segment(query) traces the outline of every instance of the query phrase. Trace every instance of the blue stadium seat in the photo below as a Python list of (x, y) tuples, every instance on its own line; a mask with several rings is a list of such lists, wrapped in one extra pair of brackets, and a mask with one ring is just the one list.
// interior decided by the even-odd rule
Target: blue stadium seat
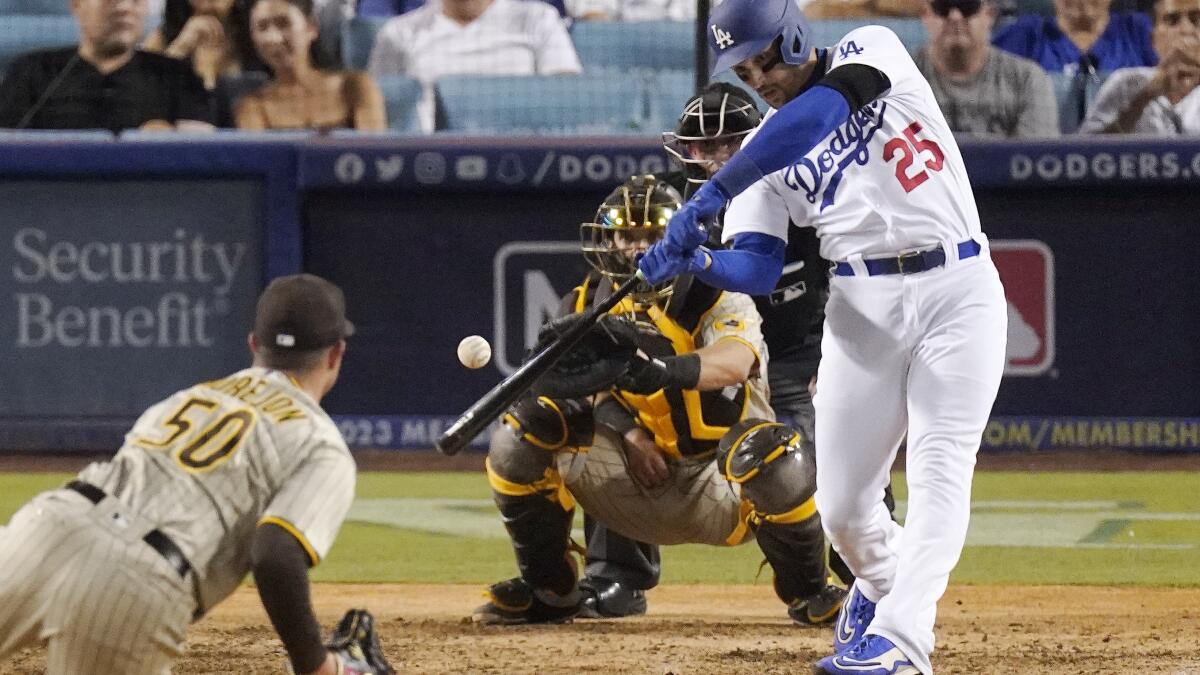
[(403, 132), (419, 132), (419, 122), (417, 112), (417, 104), (421, 96), (421, 84), (414, 79), (396, 76), (378, 77), (377, 82), (384, 97), (387, 121), (390, 129)]
[(1055, 8), (1053, 0), (1015, 0), (1014, 8), (1017, 15), (1038, 15), (1047, 17), (1051, 17), (1055, 16)]
[(70, 0), (0, 0), (0, 15), (24, 14), (35, 15), (70, 15)]
[(914, 52), (926, 43), (927, 37), (924, 27), (920, 19), (906, 18), (879, 17), (866, 19), (827, 19), (812, 22), (816, 47), (829, 47), (835, 45), (844, 35), (857, 28), (868, 25), (880, 25), (891, 29), (899, 38), (909, 52)]
[(376, 35), (388, 19), (373, 17), (354, 17), (343, 23), (341, 29), (341, 53), (342, 63), (345, 68), (353, 70), (366, 70)]
[(610, 21), (576, 22), (570, 34), (585, 71), (589, 73), (610, 70), (624, 70), (641, 69), (652, 70), (669, 69), (676, 70), (693, 68), (695, 58), (693, 23), (663, 21), (626, 23)]
[(644, 79), (647, 103), (645, 127), (648, 133), (669, 131), (674, 129), (685, 104), (694, 95), (694, 72), (690, 70), (662, 70), (651, 74)]
[(73, 15), (57, 16), (10, 15), (0, 17), (0, 73), (6, 72), (10, 63), (24, 53), (37, 50), (70, 46), (78, 43), (78, 28)]
[(627, 75), (615, 73), (599, 75), (587, 74), (579, 76), (448, 76), (439, 80), (436, 87), (439, 110), (439, 130), (463, 133), (553, 135), (643, 133), (643, 100), (638, 84)]

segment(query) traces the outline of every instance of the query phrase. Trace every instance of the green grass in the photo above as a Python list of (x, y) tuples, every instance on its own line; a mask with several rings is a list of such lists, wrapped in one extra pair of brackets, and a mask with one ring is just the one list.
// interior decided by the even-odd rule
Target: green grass
[[(1200, 474), (1180, 472), (1076, 473), (989, 472), (976, 475), (971, 539), (952, 580), (957, 583), (1044, 583), (1200, 586)], [(485, 584), (515, 574), (511, 549), (488, 502), (490, 492), (482, 473), (363, 473), (358, 484), (359, 507), (376, 500), (409, 500), (376, 504), (385, 521), (395, 512), (413, 509), (394, 525), (347, 521), (328, 559), (314, 571), (314, 579), (330, 581), (461, 582)], [(731, 549), (682, 545), (664, 550), (664, 583), (754, 583), (762, 556), (753, 544)], [(35, 492), (62, 484), (70, 476), (53, 474), (0, 474), (0, 519), (4, 520)], [(896, 497), (905, 499), (902, 474), (897, 476)], [(474, 522), (477, 535), (455, 534)], [(446, 506), (437, 500), (473, 500)], [(766, 573), (757, 582), (770, 583)]]

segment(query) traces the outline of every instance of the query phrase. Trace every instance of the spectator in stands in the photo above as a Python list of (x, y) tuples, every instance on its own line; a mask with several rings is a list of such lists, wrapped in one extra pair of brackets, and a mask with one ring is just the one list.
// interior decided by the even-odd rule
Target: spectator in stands
[(1153, 9), (1154, 22), (1153, 37), (1154, 49), (1161, 58), (1158, 67), (1129, 68), (1118, 70), (1104, 83), (1081, 129), (1080, 133), (1143, 133), (1163, 135), (1200, 135), (1200, 0), (1157, 0)]
[(220, 76), (237, 74), (245, 70), (261, 70), (261, 65), (257, 61), (245, 30), (247, 13), (244, 0), (166, 0), (162, 25), (152, 33), (143, 46), (146, 50), (189, 61), (207, 89), (214, 89)]
[(327, 70), (323, 68), (330, 62), (317, 45), (318, 30), (312, 0), (251, 0), (248, 31), (258, 56), (272, 74), (272, 80), (261, 89), (242, 97), (235, 111), (236, 126), (242, 129), (315, 129), (348, 128), (363, 130), (382, 130), (386, 128), (383, 98), (378, 86), (368, 73)]
[(422, 129), (432, 131), (434, 127), (434, 82), (441, 76), (453, 74), (497, 75), (552, 75), (581, 73), (581, 64), (561, 19), (554, 9), (540, 0), (441, 0), (388, 21), (378, 34), (370, 57), (369, 72), (376, 77), (400, 75), (420, 80), (425, 86), (419, 109)]
[(1055, 0), (1055, 17), (1021, 16), (1013, 23), (999, 30), (992, 41), (994, 45), (1008, 52), (1036, 61), (1047, 71), (1072, 76), (1080, 72), (1094, 73), (1130, 67), (1155, 65), (1157, 60), (1150, 43), (1150, 20), (1145, 14), (1109, 12), (1110, 0)]
[(801, 3), (807, 17), (815, 20), (841, 18), (895, 17), (921, 17), (924, 7), (924, 0), (812, 0), (806, 4)]
[[(357, 0), (356, 15), (365, 17), (388, 18), (396, 16), (418, 9), (426, 4), (426, 0)], [(568, 17), (568, 9), (562, 0), (542, 0), (557, 10), (562, 17)], [(641, 2), (675, 2), (679, 0), (612, 0), (618, 2), (622, 1)], [(692, 15), (694, 17), (694, 0)]]
[(953, 132), (998, 138), (1051, 137), (1059, 135), (1057, 104), (1049, 77), (1035, 62), (1004, 52), (990, 45), (989, 38), (997, 13), (992, 0), (933, 0), (927, 4), (923, 21), (929, 36), (929, 43), (916, 54), (915, 62), (928, 81)]
[(579, 21), (621, 21), (626, 22), (649, 21), (693, 21), (696, 17), (696, 0), (566, 0), (566, 8), (568, 15)]
[(146, 20), (147, 0), (71, 0), (71, 10), (80, 28), (80, 43), (77, 47), (33, 52), (20, 57), (10, 67), (0, 87), (0, 127), (40, 129), (107, 129), (115, 132), (132, 128), (198, 130), (211, 128), (212, 113), (207, 92), (186, 62), (136, 50)]

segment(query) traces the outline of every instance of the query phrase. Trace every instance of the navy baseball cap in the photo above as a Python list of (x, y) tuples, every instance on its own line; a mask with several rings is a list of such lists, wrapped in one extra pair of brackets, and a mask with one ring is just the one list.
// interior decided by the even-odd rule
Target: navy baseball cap
[(298, 274), (277, 278), (270, 283), (258, 299), (255, 324), (253, 332), (260, 346), (274, 350), (303, 351), (324, 348), (354, 334), (355, 326), (345, 317), (345, 300), (342, 290), (331, 282), (312, 274)]

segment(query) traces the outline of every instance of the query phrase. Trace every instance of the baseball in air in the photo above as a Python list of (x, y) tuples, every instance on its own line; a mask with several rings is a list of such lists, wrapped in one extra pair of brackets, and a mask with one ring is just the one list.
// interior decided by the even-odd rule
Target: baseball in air
[(486, 339), (478, 335), (471, 335), (461, 340), (457, 349), (457, 355), (460, 362), (467, 368), (478, 369), (488, 364), (492, 353), (490, 345)]

